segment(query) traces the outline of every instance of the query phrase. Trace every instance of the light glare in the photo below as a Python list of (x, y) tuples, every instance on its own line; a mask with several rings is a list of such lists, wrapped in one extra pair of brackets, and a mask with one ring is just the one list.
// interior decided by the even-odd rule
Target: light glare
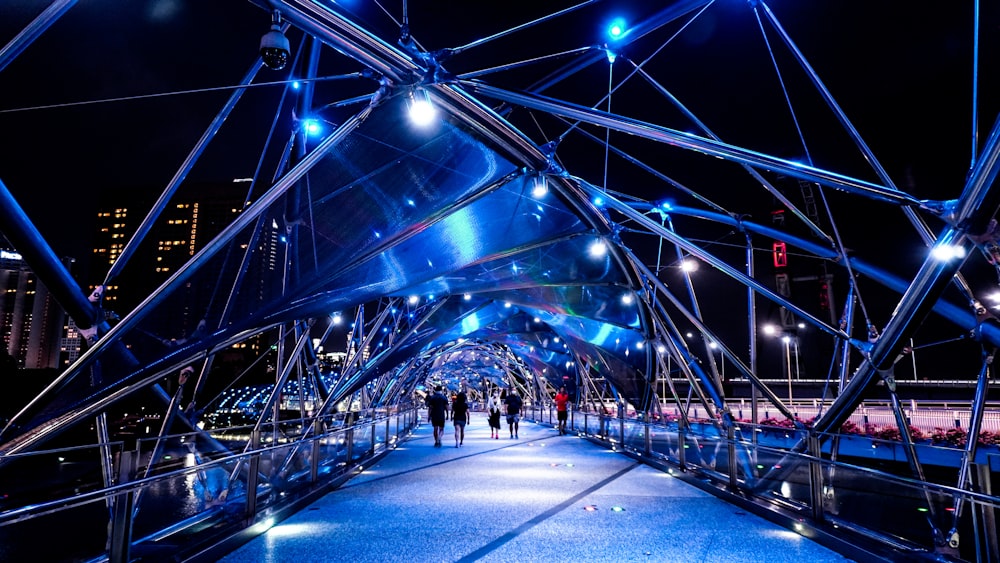
[(607, 247), (606, 243), (602, 240), (598, 240), (591, 244), (589, 248), (589, 255), (593, 258), (599, 258), (604, 257), (607, 253)]
[(932, 248), (931, 253), (934, 258), (940, 261), (947, 261), (956, 258), (962, 259), (966, 256), (964, 247), (957, 245), (937, 245)]
[(616, 40), (624, 36), (626, 29), (626, 25), (624, 19), (620, 18), (615, 18), (609, 25), (607, 29), (607, 34), (611, 39)]
[(432, 123), (436, 116), (436, 111), (426, 93), (422, 91), (419, 91), (414, 93), (409, 109), (409, 116), (413, 124), (423, 127)]
[(542, 198), (548, 193), (548, 189), (546, 180), (541, 177), (537, 177), (533, 186), (532, 193), (533, 197), (538, 198)]

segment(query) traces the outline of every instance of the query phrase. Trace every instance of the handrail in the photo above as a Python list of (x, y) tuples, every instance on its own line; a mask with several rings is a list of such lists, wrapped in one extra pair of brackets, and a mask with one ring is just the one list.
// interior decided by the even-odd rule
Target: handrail
[[(365, 411), (370, 416), (346, 426), (331, 428), (321, 434), (313, 435), (298, 441), (301, 446), (320, 444), (332, 438), (338, 443), (343, 439), (345, 445), (333, 448), (331, 455), (316, 459), (320, 467), (334, 460), (338, 461), (336, 469), (320, 480), (316, 474), (306, 479), (293, 479), (295, 494), (258, 506), (248, 501), (273, 485), (266, 477), (259, 482), (264, 488), (247, 488), (245, 501), (243, 493), (228, 498), (227, 506), (244, 504), (257, 507), (254, 512), (241, 519), (240, 523), (211, 532), (201, 540), (217, 542), (238, 533), (245, 533), (266, 510), (268, 514), (293, 507), (301, 499), (324, 489), (371, 459), (388, 451), (419, 423), (419, 409), (415, 406), (389, 413), (376, 410)], [(73, 509), (92, 503), (115, 503), (162, 483), (188, 479), (199, 473), (219, 469), (229, 472), (229, 468), (254, 458), (261, 459), (288, 448), (292, 443), (266, 443), (247, 451), (238, 451), (186, 467), (172, 468), (166, 471), (74, 495), (21, 506), (0, 512), (0, 527), (10, 526), (39, 517)], [(226, 512), (217, 505), (203, 507), (194, 513), (137, 538), (127, 537), (127, 545), (160, 540), (174, 534), (197, 529), (196, 525)], [(333, 420), (336, 415), (328, 415), (315, 419), (290, 419), (273, 422), (279, 425), (311, 425), (317, 420)], [(80, 448), (59, 448), (9, 456), (21, 458), (29, 456), (54, 455)], [(371, 441), (371, 446), (352, 453), (351, 447), (355, 434)], [(140, 452), (140, 442), (135, 449), (125, 450), (121, 441), (96, 446), (114, 445), (123, 457)], [(115, 559), (113, 542), (97, 560)], [(240, 433), (240, 426), (210, 430), (219, 433)], [(167, 439), (184, 439), (192, 433), (169, 435)], [(124, 518), (133, 518), (129, 510)], [(125, 526), (131, 535), (132, 525)], [(397, 424), (389, 425), (395, 417)]]
[[(773, 442), (734, 438), (712, 425), (685, 425), (681, 419), (675, 424), (575, 410), (570, 413), (570, 431), (678, 476), (716, 495), (772, 517), (794, 530), (810, 537), (822, 535), (846, 547), (852, 540), (844, 540), (843, 533), (831, 534), (830, 529), (849, 530), (868, 543), (866, 548), (890, 553), (903, 551), (922, 552), (928, 549), (921, 541), (885, 534), (862, 515), (846, 516), (826, 505), (826, 492), (845, 491), (849, 494), (877, 497), (879, 502), (892, 502), (884, 491), (899, 491), (899, 507), (920, 497), (916, 491), (929, 493), (935, 504), (968, 503), (970, 508), (988, 513), (1000, 509), (1000, 496), (977, 490), (968, 490), (940, 482), (925, 481), (844, 461), (857, 453), (846, 453), (833, 437), (867, 440), (883, 449), (895, 442), (862, 435), (831, 434), (820, 440), (816, 431), (739, 422), (740, 428), (755, 436), (760, 432), (783, 430), (798, 436), (790, 438), (786, 448), (777, 439)], [(754, 458), (784, 460), (794, 457), (801, 466), (812, 468), (806, 482), (796, 482), (803, 490), (789, 497), (778, 490), (779, 481), (763, 481), (729, 471), (724, 464), (727, 452), (748, 450)], [(526, 412), (526, 419), (540, 424), (553, 425), (552, 407), (539, 406)], [(972, 531), (979, 542), (989, 540), (995, 532), (983, 517), (973, 517)], [(999, 451), (986, 455), (986, 462), (977, 464), (986, 477), (1000, 455)], [(928, 455), (960, 453), (962, 449), (926, 445)], [(853, 482), (882, 483), (870, 489), (856, 490), (843, 482), (846, 478)], [(790, 444), (799, 442), (806, 434), (815, 449), (793, 450)], [(860, 451), (866, 448), (863, 444), (852, 446)], [(906, 496), (905, 491), (915, 492), (913, 496)], [(684, 454), (690, 444), (692, 453)], [(650, 442), (654, 434), (659, 442)], [(902, 459), (890, 458), (903, 465)]]

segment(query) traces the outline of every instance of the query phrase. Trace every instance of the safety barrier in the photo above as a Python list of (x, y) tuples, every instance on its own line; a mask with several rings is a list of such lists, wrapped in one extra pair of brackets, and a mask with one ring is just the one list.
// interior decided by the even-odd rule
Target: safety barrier
[[(209, 559), (262, 532), (310, 501), (356, 474), (366, 464), (392, 450), (418, 424), (419, 412), (414, 408), (392, 412), (368, 411), (311, 419), (287, 420), (259, 426), (206, 430), (129, 443), (117, 442), (91, 447), (42, 451), (0, 459), (7, 472), (21, 464), (31, 475), (20, 488), (7, 483), (0, 492), (0, 560), (60, 560), (125, 562), (139, 558), (182, 560)], [(45, 476), (35, 468), (55, 467), (62, 476), (71, 471), (80, 474), (73, 490), (46, 489)], [(106, 485), (100, 461), (102, 452), (113, 462), (113, 481)], [(55, 529), (67, 539), (59, 542), (15, 541), (15, 539), (49, 537)], [(157, 463), (150, 465), (153, 450), (160, 452)]]
[[(652, 422), (598, 413), (571, 411), (568, 422), (572, 433), (603, 444), (682, 477), (720, 497), (753, 510), (813, 539), (818, 539), (847, 555), (866, 560), (876, 557), (909, 559), (947, 552), (956, 561), (986, 561), (1000, 553), (995, 531), (1000, 499), (991, 489), (1000, 475), (1000, 450), (996, 446), (980, 447), (964, 482), (959, 475), (963, 449), (922, 443), (913, 445), (924, 474), (916, 478), (901, 442), (856, 435), (822, 435), (803, 429), (741, 424), (725, 429), (709, 422)], [(526, 412), (526, 419), (551, 425), (551, 407), (535, 405)], [(878, 469), (867, 466), (874, 460)]]

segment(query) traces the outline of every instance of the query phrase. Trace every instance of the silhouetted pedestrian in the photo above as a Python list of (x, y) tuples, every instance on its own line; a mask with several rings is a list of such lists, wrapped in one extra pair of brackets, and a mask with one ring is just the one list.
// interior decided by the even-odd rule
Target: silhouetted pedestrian
[(440, 447), (444, 429), (446, 416), (448, 405), (448, 400), (442, 392), (442, 388), (439, 384), (427, 399), (428, 415), (434, 430), (434, 447)]
[(499, 438), (501, 411), (499, 404), (491, 395), (488, 400), (488, 421), (491, 431), (491, 438), (495, 439)]
[(451, 417), (453, 421), (455, 436), (455, 446), (456, 448), (464, 444), (464, 439), (465, 427), (470, 421), (469, 405), (467, 401), (467, 396), (465, 392), (461, 391), (456, 395), (452, 405)]
[(506, 419), (509, 426), (510, 434), (510, 438), (519, 438), (518, 433), (520, 416), (520, 412), (523, 404), (522, 400), (517, 393), (516, 389), (511, 389), (508, 394), (505, 400), (507, 411)]

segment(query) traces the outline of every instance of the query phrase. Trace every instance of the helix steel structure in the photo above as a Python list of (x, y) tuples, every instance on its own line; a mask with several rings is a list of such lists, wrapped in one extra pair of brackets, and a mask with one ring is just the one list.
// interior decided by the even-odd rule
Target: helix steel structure
[[(250, 531), (268, 510), (286, 507), (293, 474), (314, 492), (326, 460), (349, 467), (390, 448), (413, 423), (426, 388), (437, 383), (484, 400), (511, 386), (525, 394), (532, 417), (545, 422), (556, 388), (572, 389), (576, 430), (668, 467), (683, 469), (720, 495), (782, 517), (803, 533), (840, 545), (915, 558), (995, 561), (996, 459), (980, 433), (1000, 331), (985, 292), (997, 284), (1000, 193), (994, 188), (1000, 144), (998, 124), (979, 139), (979, 112), (999, 109), (979, 100), (980, 9), (948, 17), (966, 25), (967, 81), (947, 95), (972, 103), (971, 159), (941, 156), (942, 177), (962, 178), (917, 196), (899, 185), (898, 158), (915, 144), (963, 144), (942, 134), (895, 140), (888, 166), (865, 133), (899, 126), (877, 111), (856, 109), (877, 96), (829, 54), (833, 36), (814, 37), (832, 6), (695, 0), (629, 4), (629, 20), (608, 37), (597, 31), (612, 20), (614, 2), (557, 2), (513, 10), (496, 3), (473, 14), (456, 2), (445, 11), (401, 3), (349, 3), (324, 0), (253, 0), (212, 8), (226, 45), (261, 45), (236, 68), (229, 53), (198, 53), (214, 82), (156, 93), (204, 97), (215, 114), (114, 258), (95, 292), (80, 290), (13, 196), (21, 186), (3, 184), (2, 230), (74, 320), (86, 339), (86, 352), (13, 413), (0, 434), (0, 471), (15, 471), (47, 452), (88, 447), (101, 472), (85, 493), (112, 517), (105, 558), (128, 561), (130, 549), (226, 516), (226, 505), (239, 501), (239, 516), (226, 534)], [(909, 428), (906, 399), (898, 392), (896, 366), (917, 354), (930, 366), (936, 358), (976, 382), (968, 398), (970, 424), (958, 448), (927, 444), (906, 430), (881, 448), (894, 452), (891, 460), (852, 448), (848, 423), (870, 397), (890, 401), (898, 430)], [(201, 165), (212, 160), (229, 178), (253, 176), (229, 189), (240, 206), (209, 241), (192, 244), (188, 259), (117, 317), (104, 294), (120, 282), (138, 284), (134, 261)], [(29, 18), (0, 54), (0, 79), (27, 71), (19, 61), (85, 7), (59, 0)], [(208, 490), (212, 470), (223, 473), (212, 500), (165, 524), (140, 522), (142, 503), (164, 502), (151, 489), (162, 474)], [(802, 373), (826, 382), (821, 411), (811, 421), (798, 418), (791, 394)], [(115, 417), (139, 405), (156, 423), (141, 447), (120, 438)], [(34, 495), (31, 503), (4, 507), (8, 526), (82, 502)], [(861, 509), (878, 497), (908, 515), (885, 521)], [(321, 352), (338, 345), (351, 319), (344, 360), (331, 368)], [(151, 95), (101, 94), (104, 105), (141, 104)], [(242, 430), (222, 429), (219, 405), (241, 417)], [(235, 373), (219, 367), (234, 348), (248, 353)], [(178, 447), (194, 456), (184, 468), (167, 462)], [(433, 112), (421, 126), (410, 122), (409, 112), (422, 107)], [(746, 382), (750, 397), (733, 396), (733, 381)], [(750, 398), (752, 411), (736, 413), (734, 400)], [(881, 53), (861, 51), (862, 61), (878, 61)], [(206, 534), (191, 545), (219, 542)]]

